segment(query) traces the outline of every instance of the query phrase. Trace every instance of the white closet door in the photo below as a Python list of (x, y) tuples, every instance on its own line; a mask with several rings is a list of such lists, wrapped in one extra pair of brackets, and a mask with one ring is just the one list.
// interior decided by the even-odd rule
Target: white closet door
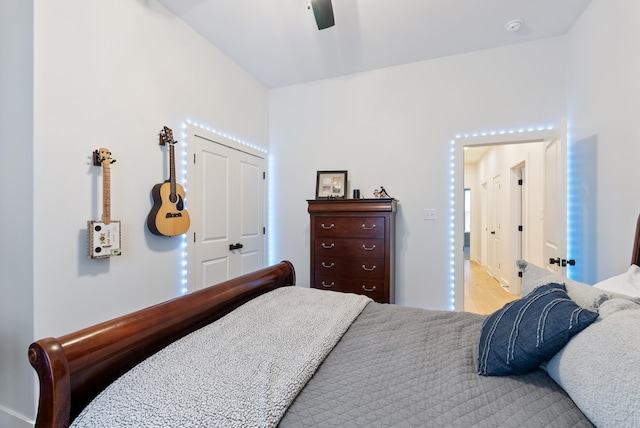
[(192, 126), (188, 126), (188, 157), (190, 166), (188, 170), (188, 205), (191, 216), (191, 226), (189, 244), (189, 290), (194, 291), (261, 268), (265, 266), (265, 163), (264, 154), (214, 133)]

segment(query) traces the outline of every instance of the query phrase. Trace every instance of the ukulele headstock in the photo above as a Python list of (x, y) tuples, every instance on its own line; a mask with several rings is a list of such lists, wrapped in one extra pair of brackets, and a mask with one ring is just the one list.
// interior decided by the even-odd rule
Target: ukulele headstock
[(107, 148), (96, 149), (93, 153), (93, 162), (94, 166), (100, 166), (107, 167), (111, 164), (115, 162), (115, 159), (112, 159), (110, 150)]

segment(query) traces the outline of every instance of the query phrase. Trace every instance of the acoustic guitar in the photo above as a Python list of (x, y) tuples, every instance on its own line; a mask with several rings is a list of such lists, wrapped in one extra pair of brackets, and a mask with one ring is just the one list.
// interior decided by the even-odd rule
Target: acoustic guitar
[(116, 161), (111, 158), (111, 152), (106, 148), (101, 148), (93, 152), (93, 164), (96, 166), (102, 166), (103, 178), (103, 212), (101, 221), (87, 221), (88, 235), (88, 254), (90, 258), (105, 258), (122, 255), (120, 245), (121, 240), (120, 221), (111, 221), (110, 198), (110, 165)]
[(185, 191), (181, 185), (176, 183), (175, 170), (175, 160), (174, 147), (177, 142), (173, 138), (172, 130), (165, 126), (160, 134), (160, 145), (169, 145), (170, 161), (170, 176), (168, 180), (163, 183), (156, 184), (152, 190), (152, 195), (154, 202), (152, 209), (148, 216), (147, 223), (149, 230), (154, 234), (164, 236), (175, 236), (183, 234), (189, 229), (190, 223), (190, 217), (184, 205)]

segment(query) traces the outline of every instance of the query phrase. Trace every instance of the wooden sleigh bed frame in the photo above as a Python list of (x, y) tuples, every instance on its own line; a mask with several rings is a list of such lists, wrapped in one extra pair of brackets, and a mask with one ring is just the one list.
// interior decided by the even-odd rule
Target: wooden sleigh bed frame
[[(286, 260), (278, 264), (160, 304), (144, 309), (56, 338), (47, 338), (36, 341), (29, 348), (28, 357), (39, 378), (40, 395), (37, 412), (36, 427), (67, 427), (90, 402), (106, 387), (137, 364), (178, 339), (220, 318), (244, 303), (262, 294), (280, 287), (295, 285), (295, 273), (293, 265)], [(637, 220), (631, 263), (640, 266), (640, 215)]]
[(249, 300), (279, 287), (295, 285), (295, 272), (292, 264), (286, 260), (278, 264), (160, 304), (144, 309), (56, 338), (47, 338), (39, 340), (30, 345), (28, 353), (29, 360), (39, 376), (40, 392), (37, 414), (36, 427), (67, 427), (83, 408), (107, 386), (141, 361), (182, 337), (218, 319)]

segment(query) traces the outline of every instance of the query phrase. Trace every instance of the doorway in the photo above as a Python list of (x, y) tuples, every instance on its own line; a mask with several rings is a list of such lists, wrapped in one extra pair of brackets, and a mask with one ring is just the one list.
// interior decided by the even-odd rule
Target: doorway
[[(542, 253), (543, 217), (543, 195), (545, 179), (541, 171), (545, 161), (542, 149), (542, 142), (554, 140), (558, 135), (562, 135), (562, 130), (548, 129), (524, 132), (520, 135), (499, 134), (474, 137), (460, 137), (453, 142), (454, 185), (455, 189), (451, 212), (465, 212), (464, 220), (452, 217), (452, 225), (455, 242), (464, 242), (465, 232), (469, 232), (469, 260), (483, 266), (489, 266), (497, 282), (512, 295), (519, 296), (520, 282), (515, 260), (525, 258), (531, 262), (544, 266)], [(455, 310), (464, 310), (464, 285), (465, 273), (469, 271), (465, 264), (466, 245), (454, 245), (452, 254), (455, 274), (453, 280)], [(470, 168), (467, 155), (477, 150), (484, 152), (481, 157), (488, 156), (484, 162), (475, 161)], [(470, 209), (465, 208), (466, 194), (477, 195), (471, 198)], [(497, 159), (502, 159), (502, 168), (496, 167)], [(531, 188), (527, 189), (527, 180)], [(464, 223), (471, 223), (469, 228)], [(494, 155), (488, 155), (492, 150)]]

